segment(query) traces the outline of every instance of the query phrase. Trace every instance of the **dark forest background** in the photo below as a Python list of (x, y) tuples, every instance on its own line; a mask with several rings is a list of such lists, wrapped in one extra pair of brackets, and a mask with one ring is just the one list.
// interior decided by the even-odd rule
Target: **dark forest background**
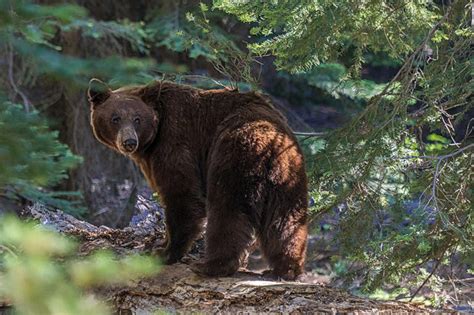
[(155, 80), (169, 80), (204, 88), (238, 87), (242, 91), (257, 90), (267, 94), (285, 115), (305, 150), (311, 183), (312, 233), (310, 240), (308, 271), (318, 279), (359, 292), (366, 290), (380, 297), (410, 298), (420, 285), (428, 287), (426, 300), (439, 305), (444, 303), (463, 304), (469, 297), (450, 280), (457, 278), (472, 278), (473, 245), (472, 176), (472, 9), (468, 1), (329, 1), (261, 2), (171, 0), (161, 1), (127, 0), (27, 1), (0, 0), (0, 185), (0, 213), (20, 212), (24, 206), (40, 203), (52, 210), (59, 209), (97, 225), (123, 228), (162, 211), (137, 168), (130, 161), (97, 142), (91, 132), (86, 91), (89, 80), (94, 76), (115, 87), (131, 84), (143, 84)]

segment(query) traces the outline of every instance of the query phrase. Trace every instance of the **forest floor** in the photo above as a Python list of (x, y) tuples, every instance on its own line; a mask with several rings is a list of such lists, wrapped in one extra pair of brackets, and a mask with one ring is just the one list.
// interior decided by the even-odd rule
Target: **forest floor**
[[(217, 312), (262, 313), (272, 312), (297, 314), (302, 313), (352, 313), (356, 314), (381, 313), (393, 314), (445, 312), (450, 313), (455, 312), (450, 310), (435, 310), (418, 303), (409, 303), (397, 301), (383, 301), (355, 296), (344, 290), (329, 286), (324, 279), (312, 276), (304, 277), (298, 282), (275, 281), (264, 277), (256, 271), (240, 270), (235, 276), (220, 278), (203, 278), (192, 272), (188, 265), (203, 255), (202, 242), (197, 242), (193, 249), (180, 263), (164, 267), (157, 276), (133, 282), (125, 286), (113, 286), (98, 288), (93, 292), (106, 300), (121, 314), (148, 314), (156, 311), (213, 313)], [(99, 227), (77, 219), (60, 211), (52, 212), (40, 206), (29, 207), (25, 214), (60, 232), (75, 237), (80, 243), (77, 255), (86, 255), (98, 249), (110, 249), (119, 255), (149, 252), (152, 247), (163, 240), (165, 232), (162, 224), (140, 224), (122, 229), (113, 229), (103, 226)]]

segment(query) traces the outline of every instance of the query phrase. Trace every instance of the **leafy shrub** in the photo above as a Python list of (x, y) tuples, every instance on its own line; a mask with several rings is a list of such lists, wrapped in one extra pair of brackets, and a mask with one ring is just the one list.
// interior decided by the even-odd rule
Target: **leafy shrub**
[(141, 277), (153, 275), (159, 271), (159, 267), (156, 261), (149, 257), (137, 256), (128, 256), (118, 260), (111, 252), (101, 251), (84, 258), (74, 257), (74, 251), (77, 244), (70, 239), (31, 223), (22, 222), (12, 217), (2, 217), (0, 221), (0, 299), (11, 301), (14, 307), (14, 313), (23, 315), (44, 314), (72, 314), (76, 315), (103, 314), (111, 314), (112, 312), (105, 303), (93, 296), (90, 290), (97, 285), (117, 284), (124, 283)]

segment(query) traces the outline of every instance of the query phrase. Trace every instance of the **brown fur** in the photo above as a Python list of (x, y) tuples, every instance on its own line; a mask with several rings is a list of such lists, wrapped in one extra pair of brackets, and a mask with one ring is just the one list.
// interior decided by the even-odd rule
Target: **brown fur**
[[(138, 164), (152, 188), (158, 192), (165, 207), (168, 238), (163, 255), (166, 263), (174, 263), (182, 257), (201, 230), (204, 221), (207, 216), (206, 247), (206, 259), (197, 265), (198, 272), (211, 276), (226, 276), (236, 272), (255, 236), (275, 275), (288, 279), (293, 279), (303, 272), (307, 237), (307, 183), (302, 152), (295, 138), (282, 115), (258, 93), (241, 93), (229, 90), (202, 90), (167, 82), (156, 82), (146, 86), (123, 88), (115, 91), (105, 90), (98, 92), (93, 89), (89, 92), (91, 107), (91, 124), (97, 139), (112, 148), (126, 154)], [(139, 144), (134, 151), (129, 153), (120, 145), (126, 137), (135, 137)], [(111, 123), (113, 115), (121, 117), (121, 123)], [(140, 119), (137, 125), (136, 116)]]

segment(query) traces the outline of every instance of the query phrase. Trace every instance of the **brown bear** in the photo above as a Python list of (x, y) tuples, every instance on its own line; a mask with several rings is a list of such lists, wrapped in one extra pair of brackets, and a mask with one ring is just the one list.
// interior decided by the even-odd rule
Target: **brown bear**
[(166, 247), (160, 252), (166, 264), (177, 262), (186, 252), (194, 240), (200, 233), (207, 217), (207, 224), (205, 236), (206, 250), (205, 259), (193, 267), (197, 272), (209, 276), (226, 276), (235, 273), (241, 265), (247, 250), (256, 237), (263, 253), (276, 276), (286, 279), (294, 279), (303, 272), (307, 239), (307, 181), (303, 155), (296, 139), (283, 116), (261, 95), (255, 92), (241, 93), (230, 89), (214, 90), (204, 90), (165, 81), (157, 81), (145, 86), (124, 87), (113, 91), (93, 78), (88, 93), (91, 110), (91, 123), (95, 137), (102, 143), (132, 159), (141, 169), (152, 189), (158, 192), (165, 209), (167, 236)]

